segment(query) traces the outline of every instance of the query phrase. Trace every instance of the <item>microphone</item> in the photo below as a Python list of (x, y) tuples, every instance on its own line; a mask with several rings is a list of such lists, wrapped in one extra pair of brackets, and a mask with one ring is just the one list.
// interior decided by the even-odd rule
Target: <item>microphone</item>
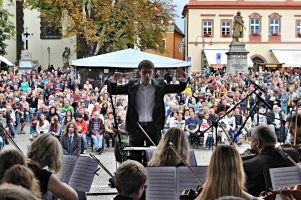
[(261, 88), (261, 87), (251, 80), (249, 80), (255, 87), (265, 93), (267, 92)]
[(271, 106), (258, 94), (255, 92), (256, 95), (259, 100), (260, 101), (266, 105), (269, 109), (269, 110), (273, 110)]

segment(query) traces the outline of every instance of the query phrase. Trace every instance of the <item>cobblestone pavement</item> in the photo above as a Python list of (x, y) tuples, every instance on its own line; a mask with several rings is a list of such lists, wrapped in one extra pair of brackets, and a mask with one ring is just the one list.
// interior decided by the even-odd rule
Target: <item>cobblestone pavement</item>
[[(110, 177), (105, 171), (101, 169), (102, 170), (98, 171), (99, 176), (95, 176), (90, 192), (91, 193), (102, 193), (117, 192), (116, 188), (110, 188), (108, 185), (108, 181)], [(101, 162), (112, 174), (116, 172), (117, 164), (114, 158), (114, 148), (108, 148), (105, 152), (100, 155), (95, 152), (91, 152), (91, 147), (88, 147), (88, 152), (84, 155), (88, 155), (90, 153), (95, 154), (96, 156)], [(212, 152), (212, 150), (204, 150), (199, 146), (198, 149), (194, 149), (195, 154), (197, 162), (197, 164), (202, 166), (204, 165), (208, 165), (209, 163)], [(26, 156), (27, 148), (30, 143), (29, 138), (29, 126), (26, 126), (24, 130), (27, 134), (16, 135), (15, 141)], [(115, 195), (106, 195), (104, 196), (88, 196), (88, 200), (112, 200)], [(243, 144), (237, 148), (241, 153), (250, 146), (247, 144)], [(5, 146), (3, 150), (10, 149), (14, 149), (15, 147), (11, 144)]]

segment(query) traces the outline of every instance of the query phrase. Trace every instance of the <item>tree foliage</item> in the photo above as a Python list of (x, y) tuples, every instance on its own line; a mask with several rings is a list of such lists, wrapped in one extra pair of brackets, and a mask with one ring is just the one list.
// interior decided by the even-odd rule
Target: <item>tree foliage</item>
[(80, 42), (77, 47), (87, 50), (86, 54), (90, 55), (95, 53), (100, 54), (114, 51), (136, 46), (141, 50), (151, 48), (161, 52), (165, 51), (164, 45), (162, 41), (170, 24), (174, 20), (175, 14), (175, 6), (171, 0), (66, 0), (26, 0), (25, 5), (31, 9), (37, 9), (41, 14), (40, 16), (50, 24), (55, 23), (61, 25), (63, 37), (77, 36)]
[(3, 8), (3, 1), (1, 1), (0, 4), (0, 55), (5, 55), (7, 54), (6, 49), (7, 45), (5, 42), (5, 40), (15, 39), (15, 28), (14, 24), (10, 21), (10, 18), (14, 16), (7, 10)]

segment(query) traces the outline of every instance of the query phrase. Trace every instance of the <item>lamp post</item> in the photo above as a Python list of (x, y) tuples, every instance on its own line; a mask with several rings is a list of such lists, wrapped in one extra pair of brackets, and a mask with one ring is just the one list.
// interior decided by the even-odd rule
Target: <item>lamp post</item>
[(50, 66), (50, 49), (49, 45), (47, 49), (48, 51), (48, 66)]
[[(204, 67), (205, 63), (204, 60), (204, 56), (205, 42), (205, 37), (203, 36), (197, 36), (196, 39), (196, 41), (194, 45), (197, 46), (198, 46), (198, 42), (197, 39), (201, 37), (202, 39), (203, 37), (202, 44), (202, 58), (201, 69), (203, 70), (205, 66)], [(211, 39), (209, 43), (209, 45), (213, 45), (212, 38)]]

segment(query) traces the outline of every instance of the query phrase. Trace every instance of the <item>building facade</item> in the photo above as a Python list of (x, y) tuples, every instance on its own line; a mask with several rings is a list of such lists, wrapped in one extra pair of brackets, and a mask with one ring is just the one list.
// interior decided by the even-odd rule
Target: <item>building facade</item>
[(163, 56), (171, 58), (179, 59), (180, 60), (184, 60), (184, 45), (183, 40), (185, 35), (182, 32), (178, 27), (176, 24), (169, 26), (171, 27), (169, 31), (167, 31), (165, 38), (162, 40), (164, 40), (166, 52), (161, 54), (160, 52), (151, 49), (147, 49), (145, 52)]
[(232, 33), (233, 19), (239, 10), (243, 16), (245, 29), (243, 38), (241, 40), (246, 44), (246, 48), (249, 52), (249, 67), (253, 67), (253, 63), (259, 64), (259, 70), (283, 70), (287, 68), (297, 67), (301, 67), (301, 0), (267, 0), (263, 1), (253, 0), (219, 0), (215, 1), (207, 0), (190, 0), (184, 8), (182, 13), (185, 18), (185, 45), (185, 58), (191, 57), (192, 70), (201, 70), (203, 66), (220, 67), (227, 62), (226, 53), (232, 40)]
[[(71, 52), (70, 61), (76, 58), (75, 45), (76, 47), (76, 38), (62, 38), (60, 32), (54, 27), (47, 27), (45, 23), (39, 17), (39, 13), (37, 10), (33, 10), (25, 9), (21, 1), (18, 1), (12, 5), (8, 6), (8, 0), (4, 0), (3, 7), (7, 9), (15, 16), (10, 20), (15, 23), (16, 29), (16, 39), (12, 40), (4, 41), (8, 45), (6, 49), (8, 53), (5, 57), (14, 64), (15, 61), (20, 59), (21, 50), (25, 49), (25, 41), (22, 41), (22, 33), (25, 33), (27, 27), (28, 33), (32, 34), (31, 40), (28, 41), (28, 49), (32, 54), (32, 60), (36, 62), (43, 67), (47, 69), (49, 63), (54, 65), (54, 68), (63, 67), (63, 60), (62, 55), (66, 47), (70, 48)], [(50, 51), (49, 53), (48, 46)]]

